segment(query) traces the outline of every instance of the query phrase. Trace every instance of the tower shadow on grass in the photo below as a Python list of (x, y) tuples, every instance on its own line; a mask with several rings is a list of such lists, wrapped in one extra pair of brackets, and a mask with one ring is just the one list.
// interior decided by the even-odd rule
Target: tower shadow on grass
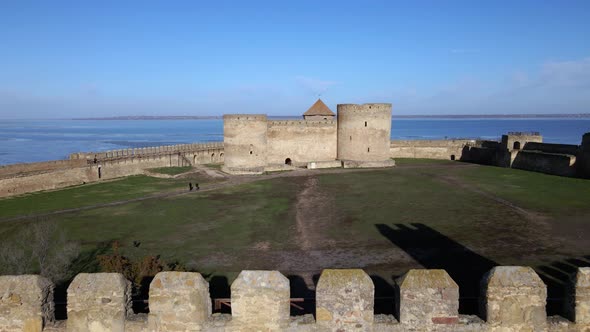
[(375, 224), (379, 232), (393, 244), (403, 250), (426, 269), (444, 269), (458, 285), (460, 294), (459, 305), (459, 311), (463, 314), (478, 314), (478, 297), (480, 293), (480, 281), (485, 273), (499, 264), (489, 259), (484, 257), (437, 231), (421, 223), (414, 223), (410, 224), (396, 224), (392, 227), (384, 224)]

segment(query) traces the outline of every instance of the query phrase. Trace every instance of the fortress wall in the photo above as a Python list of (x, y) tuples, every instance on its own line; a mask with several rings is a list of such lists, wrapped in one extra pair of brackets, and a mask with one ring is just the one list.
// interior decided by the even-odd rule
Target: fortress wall
[[(98, 164), (94, 164), (81, 167), (55, 170), (22, 176), (9, 177), (0, 179), (0, 197), (7, 197), (37, 191), (58, 189), (70, 186), (99, 181), (98, 172)], [(104, 180), (133, 175), (143, 174), (144, 170), (150, 168), (175, 166), (182, 165), (179, 160), (177, 155), (163, 155), (149, 158), (134, 158), (106, 161), (100, 164), (101, 168), (101, 179)]]
[(0, 166), (0, 178), (22, 174), (36, 172), (43, 172), (55, 170), (81, 166), (86, 165), (86, 162), (82, 160), (53, 160), (55, 161), (50, 161), (30, 163), (23, 163)]
[(315, 293), (315, 315), (290, 316), (290, 280), (277, 271), (242, 271), (231, 286), (231, 314), (213, 314), (208, 282), (197, 272), (159, 272), (151, 282), (149, 292), (149, 314), (133, 315), (130, 304), (131, 284), (118, 273), (79, 274), (69, 286), (67, 304), (68, 320), (64, 323), (53, 324), (53, 310), (52, 283), (38, 276), (0, 276), (0, 331), (109, 332), (250, 331), (277, 331), (306, 332), (319, 331), (502, 331), (506, 332), (527, 331), (589, 331), (590, 324), (590, 267), (578, 268), (572, 276), (568, 291), (565, 312), (567, 318), (546, 316), (547, 287), (532, 268), (517, 266), (496, 266), (484, 276), (481, 283), (480, 316), (459, 315), (459, 287), (445, 270), (412, 269), (396, 280), (395, 295), (390, 305), (395, 306), (395, 315), (374, 315), (375, 287), (371, 279), (362, 269), (327, 269), (320, 274)]
[(267, 155), (267, 115), (237, 114), (232, 115), (224, 115), (224, 158), (225, 162), (224, 169), (230, 172), (262, 172), (266, 165)]
[(267, 164), (284, 164), (287, 157), (294, 163), (335, 160), (337, 155), (337, 126), (334, 120), (315, 121), (297, 120), (292, 120), (288, 121), (268, 121), (267, 144)]
[[(176, 154), (172, 154), (168, 155), (160, 155), (148, 157), (136, 158), (127, 158), (116, 160), (108, 160), (101, 163), (101, 179), (105, 180), (134, 175), (143, 174), (144, 170), (152, 168), (182, 166), (187, 166), (187, 162)], [(98, 171), (97, 169), (96, 179), (98, 179)]]
[(577, 155), (581, 146), (576, 145), (564, 144), (541, 143), (533, 142), (528, 142), (523, 146), (522, 150), (535, 151), (546, 152), (544, 153), (562, 154)]
[(457, 161), (461, 158), (464, 146), (475, 144), (475, 140), (392, 140), (390, 146), (390, 156), (393, 158), (417, 158), (440, 159), (450, 160), (454, 157)]
[(92, 182), (99, 181), (98, 172), (98, 166), (101, 166), (101, 180), (111, 179), (133, 175), (143, 174), (146, 169), (162, 167), (183, 166), (189, 166), (197, 164), (222, 163), (224, 159), (224, 151), (222, 143), (212, 143), (210, 144), (192, 144), (164, 147), (147, 148), (136, 154), (128, 154), (130, 149), (117, 152), (113, 151), (107, 154), (116, 156), (106, 159), (99, 159), (98, 164), (91, 163), (86, 159), (80, 159), (62, 160), (38, 163), (10, 165), (5, 167), (5, 176), (0, 176), (0, 197), (7, 197), (37, 191), (57, 189)]
[(462, 150), (459, 160), (467, 162), (475, 163), (485, 165), (497, 165), (498, 161), (498, 150), (493, 148), (482, 147), (474, 146), (470, 146), (466, 145)]
[(390, 159), (391, 155), (390, 148), (390, 142), (392, 109), (391, 104), (365, 104), (361, 105), (351, 104), (339, 104), (337, 107), (338, 116), (337, 117), (338, 126), (337, 143), (337, 159), (342, 160), (365, 161), (381, 161)]
[(7, 177), (0, 179), (0, 197), (5, 197), (43, 190), (52, 190), (99, 180), (97, 174), (98, 170), (98, 166), (85, 166), (83, 167), (78, 167), (65, 169), (61, 169), (31, 174), (24, 176)]
[(92, 161), (95, 157), (99, 160), (124, 158), (129, 157), (136, 157), (157, 154), (182, 153), (187, 152), (202, 151), (222, 149), (224, 144), (221, 142), (211, 142), (209, 143), (201, 143), (183, 144), (163, 146), (136, 148), (131, 148), (116, 150), (112, 150), (101, 152), (79, 152), (70, 154), (70, 160), (74, 160), (83, 159)]
[(575, 168), (576, 156), (560, 154), (554, 154), (532, 151), (520, 150), (522, 151), (512, 151), (513, 159), (511, 166), (513, 168), (539, 172), (555, 175), (564, 176), (575, 176), (576, 172)]
[(542, 143), (543, 139), (541, 135), (537, 133), (510, 133), (506, 135), (502, 135), (501, 141), (501, 145), (502, 145), (504, 149), (508, 149), (510, 150), (515, 148), (515, 143), (520, 146), (520, 149), (528, 143)]
[[(224, 154), (225, 156), (223, 145), (219, 148), (210, 148), (205, 150), (201, 150), (190, 152), (186, 152), (182, 154), (186, 159), (190, 161), (192, 165), (207, 164), (216, 164), (224, 162)], [(182, 166), (188, 166), (187, 164)]]
[(577, 172), (580, 177), (590, 178), (590, 133), (583, 134), (582, 142), (579, 153), (577, 158), (578, 162), (576, 166), (577, 166)]

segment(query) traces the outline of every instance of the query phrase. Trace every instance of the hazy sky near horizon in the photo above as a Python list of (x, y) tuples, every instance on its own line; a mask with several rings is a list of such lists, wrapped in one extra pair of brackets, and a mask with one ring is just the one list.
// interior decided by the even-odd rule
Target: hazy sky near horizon
[(335, 111), (337, 103), (390, 102), (396, 114), (590, 113), (590, 1), (254, 1), (7, 1), (0, 2), (0, 118), (99, 117), (125, 115), (220, 115), (224, 113), (265, 113), (273, 115), (294, 115), (303, 113), (319, 96)]

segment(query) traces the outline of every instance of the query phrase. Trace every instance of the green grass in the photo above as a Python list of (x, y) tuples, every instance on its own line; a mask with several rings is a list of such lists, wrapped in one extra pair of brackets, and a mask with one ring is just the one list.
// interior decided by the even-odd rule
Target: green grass
[(176, 167), (167, 167), (155, 168), (149, 169), (149, 171), (162, 174), (171, 175), (176, 175), (180, 174), (185, 173), (191, 170), (193, 168), (190, 166), (184, 166), (180, 167), (178, 166)]
[[(99, 208), (47, 217), (57, 222), (69, 240), (80, 242), (88, 255), (103, 247), (105, 242), (119, 240), (126, 254), (135, 257), (160, 253), (165, 260), (177, 260), (199, 271), (232, 275), (242, 269), (280, 268), (270, 264), (270, 254), (282, 255), (279, 261), (297, 258), (303, 240), (299, 232), (301, 198), (306, 198), (310, 201), (305, 207), (312, 229), (311, 237), (321, 236), (320, 246), (343, 248), (377, 248), (366, 256), (393, 247), (376, 229), (377, 224), (423, 224), (475, 251), (485, 253), (499, 262), (505, 262), (517, 252), (526, 261), (528, 253), (547, 258), (555, 254), (559, 243), (551, 232), (569, 227), (569, 219), (556, 216), (590, 216), (590, 181), (550, 176), (538, 173), (484, 166), (460, 167), (430, 167), (434, 165), (459, 164), (451, 161), (431, 160), (412, 161), (398, 160), (414, 167), (332, 174), (327, 173), (304, 177), (284, 177), (244, 184), (209, 192), (202, 192), (164, 199), (150, 199), (117, 206)], [(8, 216), (80, 206), (134, 197), (166, 190), (184, 189), (188, 180), (157, 179), (138, 176), (116, 181), (24, 196), (0, 201), (1, 216)], [(539, 224), (532, 222), (499, 201), (473, 191), (478, 190), (528, 209), (547, 214), (550, 218)], [(18, 227), (26, 227), (28, 220), (0, 222), (0, 238), (9, 237)], [(558, 249), (560, 254), (587, 254), (589, 244)], [(305, 191), (308, 179), (316, 177), (318, 187), (312, 191)], [(255, 249), (260, 244), (269, 247), (268, 252)], [(138, 249), (131, 245), (132, 241), (142, 242)], [(590, 226), (582, 224), (583, 230), (587, 232)], [(575, 239), (565, 238), (566, 243)]]
[[(211, 193), (201, 193), (166, 199), (149, 200), (129, 203), (123, 206), (107, 207), (49, 217), (44, 221), (55, 221), (66, 232), (68, 240), (81, 242), (87, 252), (95, 250), (106, 242), (118, 240), (126, 247), (126, 254), (137, 257), (149, 254), (161, 254), (168, 260), (180, 260), (184, 262), (190, 262), (192, 258), (199, 257), (216, 252), (221, 246), (237, 252), (250, 248), (255, 239), (274, 238), (278, 241), (271, 241), (274, 248), (293, 246), (291, 242), (283, 240), (289, 237), (290, 229), (278, 221), (292, 219), (290, 209), (295, 193), (292, 186), (287, 184), (277, 189), (272, 181), (261, 181)], [(12, 233), (17, 226), (26, 224), (22, 221), (0, 223), (0, 238)], [(141, 248), (137, 250), (130, 245), (135, 239), (142, 242)]]
[(224, 164), (205, 164), (204, 166), (208, 167), (209, 168), (217, 170), (221, 170), (221, 169), (223, 165)]
[(393, 159), (395, 160), (397, 166), (416, 165), (445, 165), (452, 164), (456, 163), (456, 161), (436, 159), (414, 158), (397, 158)]
[(58, 210), (67, 209), (135, 198), (153, 194), (185, 189), (188, 182), (206, 183), (209, 179), (196, 175), (188, 179), (162, 179), (140, 175), (138, 176), (131, 176), (123, 179), (105, 182), (82, 185), (55, 191), (38, 192), (16, 197), (0, 199), (0, 219), (21, 215), (36, 214)]
[(514, 169), (495, 167), (471, 167), (466, 169), (449, 171), (451, 174), (487, 192), (491, 193), (525, 208), (555, 215), (584, 213), (590, 211), (590, 180), (562, 177)]

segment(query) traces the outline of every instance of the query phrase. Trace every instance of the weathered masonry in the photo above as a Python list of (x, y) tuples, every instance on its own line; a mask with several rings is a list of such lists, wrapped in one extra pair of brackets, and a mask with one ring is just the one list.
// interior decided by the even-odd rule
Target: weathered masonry
[(53, 189), (127, 176), (141, 174), (147, 169), (161, 167), (184, 166), (213, 163), (222, 163), (224, 159), (223, 143), (206, 143), (202, 144), (188, 144), (116, 150), (93, 153), (72, 153), (69, 160), (61, 160), (46, 162), (8, 165), (0, 167), (0, 197), (6, 197), (36, 191)]
[(238, 174), (261, 173), (266, 170), (289, 169), (294, 166), (302, 166), (310, 168), (335, 167), (382, 167), (395, 166), (390, 156), (391, 114), (391, 104), (365, 104), (361, 105), (343, 104), (337, 106), (337, 120), (334, 113), (319, 99), (303, 116), (304, 120), (268, 120), (266, 115), (240, 114), (224, 115), (224, 146), (226, 155), (224, 169), (228, 173)]
[(0, 331), (9, 332), (23, 331), (98, 332), (264, 331), (508, 331), (590, 331), (590, 267), (579, 268), (572, 277), (565, 317), (547, 317), (545, 306), (547, 298), (546, 286), (532, 268), (517, 266), (498, 266), (489, 271), (481, 281), (480, 316), (459, 315), (459, 288), (445, 270), (411, 270), (397, 280), (394, 315), (374, 315), (374, 285), (370, 277), (362, 270), (324, 270), (317, 282), (315, 315), (290, 316), (290, 281), (278, 271), (242, 271), (231, 286), (231, 314), (213, 314), (208, 282), (198, 272), (159, 272), (150, 284), (149, 297), (149, 314), (133, 314), (130, 304), (131, 292), (130, 284), (122, 275), (114, 273), (79, 274), (68, 287), (66, 321), (54, 321), (53, 286), (47, 279), (36, 275), (0, 276)]
[(458, 160), (475, 163), (504, 167), (508, 167), (563, 176), (590, 178), (590, 132), (583, 135), (581, 145), (543, 143), (543, 137), (538, 132), (512, 132), (502, 135), (501, 141), (459, 139), (441, 140), (391, 140), (390, 153), (391, 158), (420, 158)]

